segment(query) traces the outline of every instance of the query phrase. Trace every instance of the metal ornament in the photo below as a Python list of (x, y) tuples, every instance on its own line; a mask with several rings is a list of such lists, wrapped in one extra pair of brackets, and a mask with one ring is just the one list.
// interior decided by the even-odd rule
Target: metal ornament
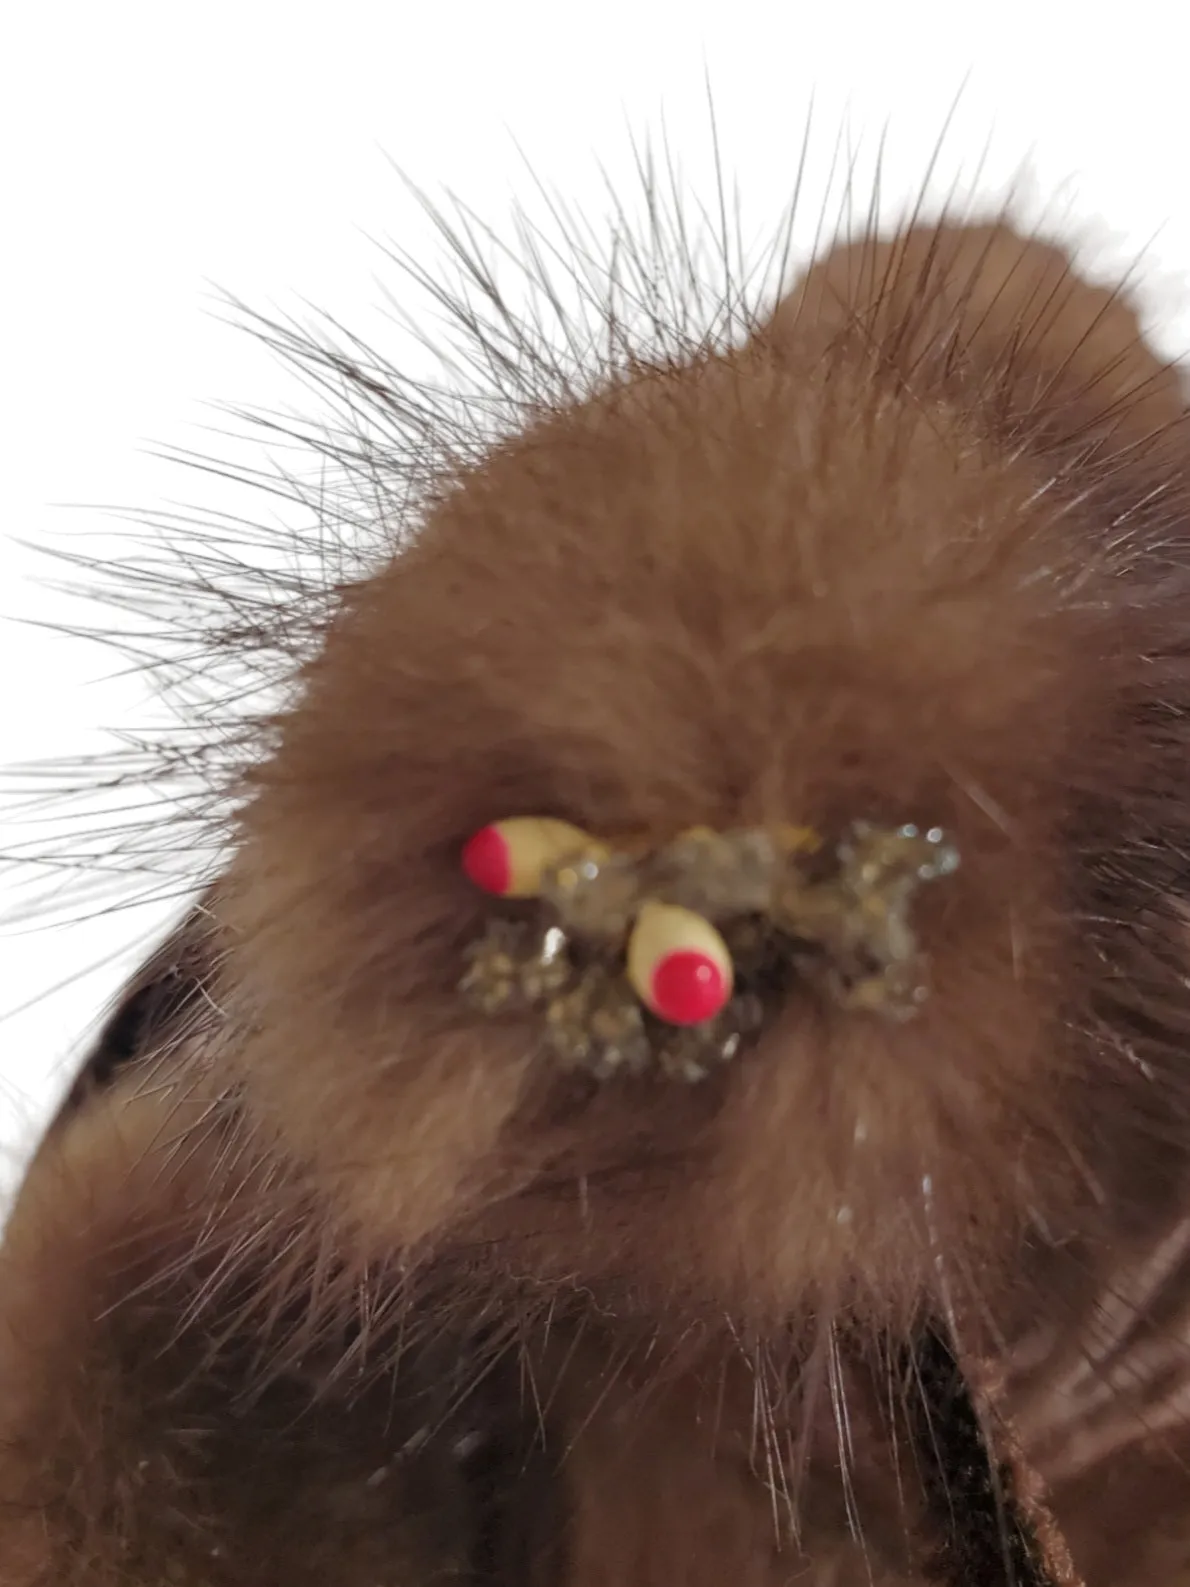
[(958, 850), (942, 829), (852, 823), (831, 847), (807, 828), (688, 830), (660, 848), (614, 847), (560, 821), (518, 817), (481, 829), (463, 850), (463, 870), (476, 885), (509, 903), (470, 950), (461, 988), (470, 1005), (487, 1016), (539, 1012), (547, 1045), (564, 1066), (602, 1077), (651, 1071), (695, 1082), (734, 1057), (796, 983), (806, 985), (843, 1007), (899, 1021), (913, 1017), (927, 995), (925, 962), (909, 917), (918, 887), (952, 874), (959, 864)]

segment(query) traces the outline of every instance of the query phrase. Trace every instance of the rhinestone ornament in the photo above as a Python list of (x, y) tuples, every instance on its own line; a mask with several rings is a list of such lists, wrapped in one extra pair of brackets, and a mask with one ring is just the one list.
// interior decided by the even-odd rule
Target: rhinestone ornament
[(831, 847), (807, 828), (688, 830), (660, 848), (602, 843), (565, 821), (518, 817), (482, 828), (463, 848), (462, 869), (470, 881), (517, 912), (495, 916), (469, 952), (461, 989), (470, 1005), (488, 1017), (536, 1012), (543, 1017), (545, 1044), (563, 1066), (599, 1077), (653, 1072), (694, 1083), (734, 1057), (799, 984), (842, 1007), (897, 1021), (913, 1017), (926, 997), (925, 963), (909, 915), (919, 887), (951, 875), (960, 863), (956, 846), (939, 827), (850, 825)]

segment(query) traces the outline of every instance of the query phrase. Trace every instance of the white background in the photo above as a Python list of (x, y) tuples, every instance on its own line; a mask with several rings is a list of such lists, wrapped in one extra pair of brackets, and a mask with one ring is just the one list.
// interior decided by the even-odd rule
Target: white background
[[(1189, 347), (1190, 191), (1186, 181), (1185, 52), (1178, 6), (1141, 0), (1095, 15), (1079, 4), (790, 4), (777, 0), (491, 3), (451, 0), (387, 3), (55, 4), (13, 6), (0, 36), (0, 384), (3, 517), (0, 521), (0, 752), (7, 763), (98, 751), (109, 731), (136, 726), (151, 711), (139, 676), (114, 676), (110, 657), (53, 626), (78, 614), (44, 584), (53, 573), (27, 548), (72, 540), (101, 555), (114, 520), (94, 504), (152, 509), (195, 496), (195, 480), (150, 454), (155, 445), (213, 450), (210, 402), (267, 406), (292, 400), (285, 376), (248, 339), (212, 318), (212, 285), (264, 309), (310, 301), (369, 333), (383, 262), (371, 239), (392, 238), (432, 259), (431, 241), (392, 164), (432, 191), (451, 186), (498, 227), (534, 173), (598, 211), (598, 157), (617, 183), (630, 163), (628, 132), (656, 133), (663, 120), (698, 192), (713, 193), (706, 82), (709, 76), (726, 166), (761, 231), (788, 202), (812, 99), (818, 176), (845, 118), (870, 153), (888, 121), (885, 197), (894, 206), (917, 188), (960, 88), (964, 89), (939, 162), (939, 183), (972, 166), (992, 138), (980, 190), (993, 194), (1023, 163), (1027, 203), (1045, 202), (1108, 268), (1146, 249), (1146, 306), (1162, 347), (1179, 356)], [(29, 916), (30, 898), (47, 901), (44, 870), (0, 868), (0, 1148), (24, 1150), (61, 1084), (70, 1056), (123, 973), (173, 909), (164, 905), (88, 919), (64, 880), (54, 915)], [(47, 829), (19, 811), (11, 777), (0, 793), (0, 851), (45, 851)]]

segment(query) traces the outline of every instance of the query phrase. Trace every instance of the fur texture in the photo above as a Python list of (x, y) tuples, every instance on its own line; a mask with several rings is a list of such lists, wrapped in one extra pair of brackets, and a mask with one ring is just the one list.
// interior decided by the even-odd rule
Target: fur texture
[[(835, 249), (734, 344), (676, 336), (664, 357), (625, 355), (608, 312), (609, 356), (557, 377), (525, 327), (501, 325), (521, 366), (517, 423), (470, 454), (436, 421), (443, 462), (377, 568), (338, 592), (285, 711), (251, 738), (229, 863), (195, 913), (130, 994), (31, 1170), (0, 1258), (0, 1579), (14, 1587), (427, 1583), (452, 1576), (512, 1584), (906, 1584), (942, 1578), (915, 1436), (923, 1384), (900, 1346), (939, 1317), (971, 1370), (991, 1364), (1089, 1587), (1190, 1583), (1190, 1501), (1177, 1399), (1185, 1372), (1182, 1218), (1190, 1190), (1187, 725), (1190, 702), (1190, 496), (1178, 379), (1146, 350), (1124, 299), (1083, 283), (1055, 250), (1006, 226), (939, 225)], [(552, 813), (596, 832), (669, 836), (691, 824), (926, 820), (957, 834), (963, 869), (922, 904), (934, 994), (915, 1023), (887, 1027), (795, 995), (755, 1048), (701, 1087), (628, 1080), (600, 1087), (553, 1070), (526, 1025), (477, 1021), (456, 995), (463, 951), (485, 912), (458, 872), (460, 844), (489, 819)], [(398, 392), (357, 364), (353, 389), (382, 414)]]

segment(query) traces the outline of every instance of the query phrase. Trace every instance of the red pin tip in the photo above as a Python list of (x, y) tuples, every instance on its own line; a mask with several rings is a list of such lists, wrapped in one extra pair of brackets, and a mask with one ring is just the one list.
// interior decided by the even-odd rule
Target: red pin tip
[(508, 842), (496, 825), (489, 825), (476, 833), (465, 845), (462, 855), (462, 868), (468, 879), (479, 888), (491, 894), (504, 895), (509, 891), (512, 881), (512, 864)]
[(653, 1009), (658, 1016), (669, 1023), (682, 1026), (698, 1024), (711, 1018), (724, 1007), (730, 994), (730, 984), (721, 967), (707, 954), (693, 950), (677, 950), (663, 957), (653, 973), (651, 987)]

